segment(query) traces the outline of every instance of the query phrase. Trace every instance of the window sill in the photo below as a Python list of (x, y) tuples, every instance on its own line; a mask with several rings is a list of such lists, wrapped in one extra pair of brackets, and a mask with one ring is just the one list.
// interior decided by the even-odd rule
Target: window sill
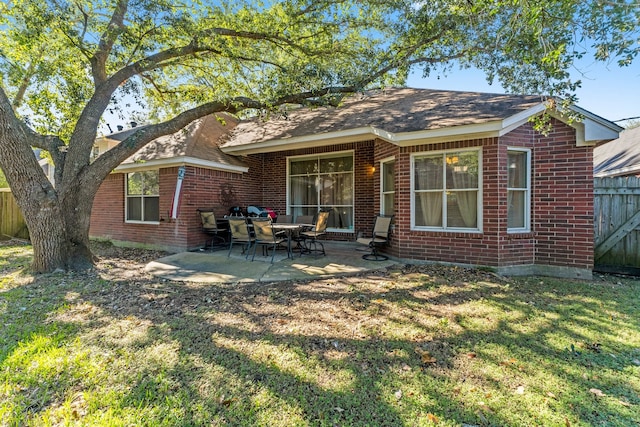
[(507, 230), (507, 234), (509, 239), (525, 239), (532, 238), (534, 237), (534, 233), (530, 230), (526, 231), (513, 231)]
[(125, 220), (125, 223), (128, 224), (133, 224), (152, 225), (160, 225), (160, 221), (139, 221)]

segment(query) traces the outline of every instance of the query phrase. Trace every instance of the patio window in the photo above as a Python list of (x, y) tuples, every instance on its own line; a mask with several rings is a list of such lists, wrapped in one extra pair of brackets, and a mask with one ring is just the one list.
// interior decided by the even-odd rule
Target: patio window
[(481, 154), (479, 150), (455, 151), (412, 155), (412, 229), (432, 229), (454, 231), (480, 231), (481, 217), (481, 198), (479, 189), (481, 188)]
[(508, 149), (508, 178), (507, 191), (508, 213), (508, 232), (527, 232), (530, 228), (530, 151), (523, 149)]
[(381, 214), (389, 216), (394, 215), (395, 184), (395, 159), (382, 160), (381, 163)]
[(328, 227), (335, 230), (346, 230), (353, 229), (354, 205), (353, 207), (354, 157), (352, 152), (321, 155), (289, 158), (288, 168), (288, 213), (296, 217), (302, 215), (314, 215), (320, 210), (326, 210), (330, 211)]
[(127, 174), (126, 187), (126, 222), (153, 222), (155, 223), (159, 221), (159, 175), (158, 171), (144, 171), (142, 172), (136, 172)]

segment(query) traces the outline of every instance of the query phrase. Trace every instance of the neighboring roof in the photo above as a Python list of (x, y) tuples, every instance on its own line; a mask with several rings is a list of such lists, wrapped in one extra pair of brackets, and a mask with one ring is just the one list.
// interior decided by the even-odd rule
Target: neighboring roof
[(640, 126), (621, 132), (619, 138), (596, 147), (594, 150), (594, 176), (599, 177), (630, 175), (640, 174)]
[[(135, 169), (154, 167), (167, 167), (187, 165), (238, 172), (247, 172), (248, 166), (238, 158), (224, 153), (219, 148), (220, 137), (232, 129), (237, 125), (237, 119), (227, 114), (219, 114), (206, 116), (193, 122), (179, 132), (155, 139), (121, 164), (115, 171), (128, 171)], [(142, 127), (138, 127), (104, 137), (116, 141), (121, 141)]]
[[(222, 150), (227, 153), (244, 154), (331, 144), (369, 139), (380, 138), (401, 146), (457, 140), (500, 136), (514, 129), (546, 109), (545, 101), (541, 96), (523, 95), (512, 95), (406, 88), (393, 88), (359, 94), (346, 98), (341, 107), (298, 108), (268, 120), (258, 118), (241, 122), (229, 133), (223, 136)], [(620, 128), (614, 124), (587, 112), (587, 120), (596, 123), (598, 134), (597, 140), (615, 138)]]

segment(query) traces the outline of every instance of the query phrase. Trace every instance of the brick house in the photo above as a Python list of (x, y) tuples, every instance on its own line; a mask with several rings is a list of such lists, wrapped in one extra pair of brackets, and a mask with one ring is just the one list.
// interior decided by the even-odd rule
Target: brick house
[[(534, 131), (529, 119), (545, 111), (545, 104), (539, 96), (506, 95), (400, 88), (354, 95), (337, 108), (294, 109), (272, 118), (240, 121), (225, 117), (224, 123), (211, 117), (197, 121), (181, 132), (155, 141), (119, 167), (103, 184), (95, 200), (91, 223), (91, 237), (106, 238), (125, 244), (141, 244), (176, 251), (195, 249), (205, 242), (196, 211), (197, 207), (213, 206), (219, 216), (226, 214), (230, 206), (256, 204), (296, 216), (331, 208), (328, 239), (354, 241), (357, 232), (371, 230), (375, 214), (394, 214), (394, 227), (389, 254), (401, 259), (489, 266), (504, 274), (541, 274), (572, 277), (590, 277), (593, 264), (593, 145), (617, 138), (621, 127), (576, 107), (585, 119), (570, 124), (559, 115), (553, 116), (551, 132), (546, 136)], [(103, 147), (127, 136), (118, 133), (104, 139)]]

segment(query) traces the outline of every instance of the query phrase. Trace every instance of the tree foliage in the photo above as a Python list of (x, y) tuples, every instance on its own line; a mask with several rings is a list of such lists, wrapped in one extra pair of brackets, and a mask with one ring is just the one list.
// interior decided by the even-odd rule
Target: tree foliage
[[(448, 74), (456, 66), (480, 68), (512, 92), (542, 94), (572, 102), (579, 82), (569, 80), (569, 69), (589, 50), (595, 51), (595, 59), (627, 65), (638, 55), (638, 3), (626, 1), (441, 0), (433, 1), (375, 0), (308, 0), (211, 2), (202, 0), (14, 0), (0, 4), (0, 139), (0, 162), (28, 224), (34, 245), (34, 269), (41, 271), (73, 266), (72, 259), (89, 260), (88, 229), (92, 201), (102, 180), (121, 162), (155, 138), (175, 132), (200, 116), (220, 112), (243, 115), (245, 111), (269, 111), (285, 104), (339, 104), (343, 95), (372, 86), (402, 84), (413, 66), (429, 74)], [(143, 106), (149, 126), (141, 128), (117, 146), (91, 163), (91, 149), (106, 110), (127, 115), (131, 102)], [(31, 154), (31, 146), (46, 150), (56, 168), (55, 187), (47, 181)]]

